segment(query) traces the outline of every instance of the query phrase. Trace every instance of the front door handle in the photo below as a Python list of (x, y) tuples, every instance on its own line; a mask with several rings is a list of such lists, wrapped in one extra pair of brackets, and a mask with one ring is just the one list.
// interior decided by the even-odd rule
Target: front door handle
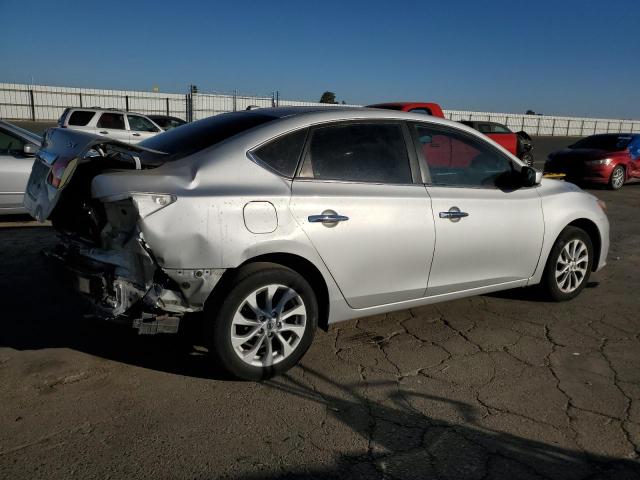
[(140, 136), (140, 134), (138, 133), (134, 133), (131, 135), (136, 136)]
[(448, 219), (454, 222), (458, 222), (462, 218), (470, 216), (467, 212), (460, 211), (460, 209), (454, 206), (447, 211), (443, 212), (439, 212), (439, 218)]
[(108, 131), (101, 131), (98, 133), (105, 135), (109, 133)]

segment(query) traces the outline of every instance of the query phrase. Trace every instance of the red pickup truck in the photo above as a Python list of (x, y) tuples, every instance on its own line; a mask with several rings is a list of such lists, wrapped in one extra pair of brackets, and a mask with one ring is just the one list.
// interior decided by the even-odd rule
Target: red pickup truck
[(396, 102), (394, 103), (385, 103), (369, 105), (366, 107), (371, 108), (378, 108), (425, 114), (442, 118), (445, 118), (444, 113), (439, 104), (435, 103), (413, 102)]
[[(533, 156), (531, 152), (532, 147), (529, 136), (519, 134), (525, 132), (514, 133), (506, 126), (494, 122), (476, 121), (463, 121), (459, 122), (477, 130), (486, 135), (511, 153), (515, 155), (529, 165), (533, 165)], [(412, 102), (396, 102), (394, 103), (385, 103), (369, 105), (366, 107), (373, 108), (379, 108), (403, 111), (415, 113), (421, 113), (438, 117), (445, 118), (444, 112), (438, 103)]]

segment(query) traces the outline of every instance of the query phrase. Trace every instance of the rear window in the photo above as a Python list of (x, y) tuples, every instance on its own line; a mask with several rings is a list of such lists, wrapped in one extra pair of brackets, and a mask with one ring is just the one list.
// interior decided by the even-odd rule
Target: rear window
[(629, 135), (594, 135), (580, 140), (568, 148), (575, 149), (595, 149), (609, 151), (620, 151), (626, 149), (633, 137)]
[(179, 159), (197, 152), (221, 142), (249, 129), (276, 119), (277, 117), (248, 111), (250, 112), (238, 112), (222, 114), (206, 118), (160, 134), (144, 141), (138, 145), (166, 153), (172, 157), (168, 161)]
[(78, 126), (86, 126), (91, 120), (94, 116), (96, 112), (76, 110), (70, 115), (68, 123), (69, 125)]
[(428, 115), (432, 115), (432, 111), (430, 109), (424, 108), (414, 108), (410, 110), (408, 110), (412, 113), (419, 113)]

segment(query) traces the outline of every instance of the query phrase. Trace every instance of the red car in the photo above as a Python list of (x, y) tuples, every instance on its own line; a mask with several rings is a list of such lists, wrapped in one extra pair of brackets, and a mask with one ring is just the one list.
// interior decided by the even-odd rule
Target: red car
[(622, 134), (599, 134), (584, 138), (564, 149), (551, 153), (545, 165), (545, 172), (566, 174), (566, 180), (606, 184), (612, 189), (616, 190), (620, 188), (628, 181), (634, 178), (640, 178), (640, 135), (628, 133)]
[(518, 135), (504, 125), (498, 123), (485, 121), (461, 121), (459, 122), (481, 132), (493, 140), (514, 155), (519, 156), (518, 145)]
[[(492, 122), (462, 121), (460, 122), (485, 134), (508, 151), (522, 159), (527, 164), (531, 166), (533, 163), (533, 156), (530, 152), (531, 148), (524, 148), (523, 143), (519, 138), (518, 134), (511, 132), (506, 126)], [(397, 102), (395, 103), (387, 103), (368, 105), (369, 108), (379, 108), (404, 111), (415, 113), (421, 113), (438, 117), (445, 118), (444, 112), (438, 103), (412, 102)]]

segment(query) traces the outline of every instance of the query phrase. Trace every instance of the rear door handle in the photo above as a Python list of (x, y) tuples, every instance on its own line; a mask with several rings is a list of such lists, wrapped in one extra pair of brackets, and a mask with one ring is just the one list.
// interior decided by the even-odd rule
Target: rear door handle
[(110, 132), (106, 131), (101, 131), (98, 133), (103, 134), (107, 134)]
[(341, 215), (335, 214), (330, 214), (324, 213), (317, 215), (312, 215), (308, 217), (308, 221), (312, 223), (335, 223), (349, 220), (349, 217)]
[(439, 215), (440, 218), (447, 218), (451, 219), (452, 218), (456, 219), (463, 218), (468, 216), (470, 215), (466, 212), (454, 212), (449, 211), (445, 212), (440, 212)]
[(458, 207), (453, 206), (447, 211), (443, 212), (439, 212), (439, 218), (448, 219), (454, 222), (458, 222), (462, 218), (470, 216), (467, 212), (460, 211)]
[(134, 133), (131, 135), (136, 136), (140, 136), (140, 134), (138, 133)]

